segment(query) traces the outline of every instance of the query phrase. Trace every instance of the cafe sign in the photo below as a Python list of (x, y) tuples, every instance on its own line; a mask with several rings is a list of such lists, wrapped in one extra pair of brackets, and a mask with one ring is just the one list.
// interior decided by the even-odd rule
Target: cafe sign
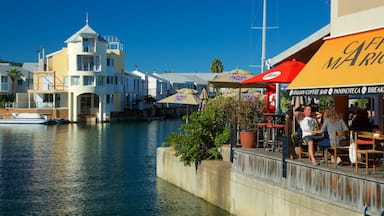
[(384, 60), (384, 37), (380, 36), (375, 36), (362, 41), (354, 40), (345, 45), (339, 54), (331, 55), (327, 60), (323, 66), (328, 69), (335, 70), (341, 67), (353, 67), (357, 66), (360, 67), (369, 66), (375, 64), (383, 64)]
[(291, 95), (360, 95), (384, 93), (384, 28), (374, 30), (348, 35), (340, 37), (327, 39), (303, 69), (288, 86)]
[(299, 96), (303, 95), (308, 96), (327, 96), (348, 95), (360, 95), (375, 94), (384, 93), (384, 86), (361, 86), (359, 87), (339, 87), (331, 88), (333, 87), (327, 88), (305, 89), (297, 89), (289, 90), (289, 95), (292, 96)]

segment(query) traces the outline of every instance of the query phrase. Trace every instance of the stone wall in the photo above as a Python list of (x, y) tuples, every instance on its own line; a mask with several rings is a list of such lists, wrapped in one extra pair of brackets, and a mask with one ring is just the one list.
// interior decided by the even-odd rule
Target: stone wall
[(199, 165), (197, 171), (194, 165), (190, 166), (186, 166), (175, 157), (173, 148), (169, 147), (159, 147), (157, 150), (157, 176), (201, 198), (202, 198), (215, 205), (226, 210), (230, 210), (230, 199), (229, 195), (230, 185), (229, 181), (230, 179), (230, 163), (223, 161), (209, 160), (211, 161), (204, 161)]

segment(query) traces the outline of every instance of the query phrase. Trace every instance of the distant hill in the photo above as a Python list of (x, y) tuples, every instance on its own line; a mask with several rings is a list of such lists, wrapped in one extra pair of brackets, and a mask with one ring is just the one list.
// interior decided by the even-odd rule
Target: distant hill
[(0, 59), (0, 63), (8, 63), (12, 66), (15, 66), (22, 67), (22, 63), (13, 62), (7, 61)]

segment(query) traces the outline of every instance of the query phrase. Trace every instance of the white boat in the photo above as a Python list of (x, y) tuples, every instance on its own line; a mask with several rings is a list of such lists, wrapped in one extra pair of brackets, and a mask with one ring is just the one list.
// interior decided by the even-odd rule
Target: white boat
[(0, 119), (0, 124), (51, 124), (56, 123), (56, 121), (48, 119), (47, 115), (38, 113), (12, 113), (11, 116), (13, 116), (9, 119)]

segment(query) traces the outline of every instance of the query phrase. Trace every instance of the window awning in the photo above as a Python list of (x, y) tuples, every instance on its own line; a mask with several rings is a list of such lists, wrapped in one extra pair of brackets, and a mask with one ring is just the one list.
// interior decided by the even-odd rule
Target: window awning
[(302, 70), (291, 83), (288, 87), (289, 94), (293, 96), (298, 95), (318, 96), (327, 95), (360, 95), (384, 93), (384, 28), (326, 40), (325, 42)]

